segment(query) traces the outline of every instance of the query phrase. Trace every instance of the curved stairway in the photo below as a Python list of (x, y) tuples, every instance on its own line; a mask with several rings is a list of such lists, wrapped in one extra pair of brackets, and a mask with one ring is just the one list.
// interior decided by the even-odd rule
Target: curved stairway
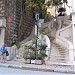
[[(50, 54), (49, 54), (50, 56), (48, 57), (48, 60), (45, 61), (47, 65), (74, 65), (71, 62), (69, 62), (69, 50), (68, 50), (69, 49), (64, 46), (64, 45), (62, 45), (62, 44), (55, 41), (55, 40), (52, 39), (51, 41), (51, 50), (50, 50)], [(23, 54), (23, 51), (21, 50), (21, 48), (24, 48), (24, 46), (22, 45), (23, 47), (20, 48), (19, 50), (19, 52), (18, 52), (19, 54), (17, 54), (17, 57), (20, 57), (20, 59), (19, 59), (20, 60), (20, 59), (23, 59), (22, 54)], [(69, 26), (69, 25), (67, 25), (68, 23), (65, 22), (66, 24), (64, 28), (67, 26)], [(69, 41), (70, 37), (69, 37), (69, 40), (68, 37), (64, 39), (67, 39)], [(51, 26), (48, 26), (48, 29), (51, 29), (51, 28), (49, 28), (49, 27), (51, 27)], [(49, 25), (52, 25), (48, 23)], [(26, 42), (22, 43), (23, 44)], [(49, 34), (50, 36), (52, 36)], [(49, 30), (49, 31), (51, 31)], [(69, 21), (69, 20), (68, 20)], [(61, 30), (61, 29), (60, 29)], [(56, 39), (56, 38), (55, 38)], [(23, 50), (24, 50), (24, 49)]]
[(55, 64), (60, 65), (68, 65), (68, 60), (69, 62), (68, 58), (69, 60), (69, 53), (67, 49), (61, 45), (60, 45), (56, 43), (52, 43), (52, 47), (49, 59), (50, 60), (46, 61), (46, 64), (49, 65)]
[[(67, 33), (67, 31), (71, 30), (71, 28), (72, 26), (70, 24), (71, 24), (71, 21), (69, 19), (66, 18), (66, 20), (64, 20), (63, 25), (62, 25), (63, 27), (56, 32), (57, 33), (57, 36), (55, 37), (55, 40), (52, 41), (51, 43), (53, 44), (51, 46), (53, 47), (51, 48), (50, 56), (49, 56), (49, 60), (48, 61), (46, 61), (46, 63), (47, 65), (70, 65), (71, 66), (73, 65), (73, 62), (70, 61), (70, 52), (71, 50), (69, 50), (69, 47), (66, 47), (68, 45), (68, 42), (72, 43), (72, 37), (71, 37), (72, 36), (71, 33), (68, 33), (69, 34), (69, 36), (64, 33)], [(57, 36), (59, 36), (58, 40), (56, 42)], [(59, 38), (61, 38), (62, 36), (63, 40), (62, 39), (59, 39)], [(58, 31), (61, 32), (58, 34)], [(63, 36), (66, 36), (66, 37), (63, 37)], [(62, 41), (60, 42), (60, 40)], [(64, 43), (64, 44), (61, 44)], [(63, 40), (65, 40), (63, 41)], [(66, 41), (66, 40), (68, 40)], [(61, 34), (61, 35), (60, 35)], [(64, 35), (65, 34), (65, 35)], [(60, 36), (61, 36), (61, 37)], [(65, 41), (65, 42), (64, 42)]]

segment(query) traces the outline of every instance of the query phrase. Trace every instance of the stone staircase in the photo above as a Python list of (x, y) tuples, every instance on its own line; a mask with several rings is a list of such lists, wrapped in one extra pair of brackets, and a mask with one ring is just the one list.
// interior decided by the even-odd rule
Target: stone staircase
[(47, 66), (48, 65), (55, 64), (61, 65), (65, 64), (66, 65), (67, 64), (69, 60), (67, 59), (69, 59), (68, 55), (69, 57), (68, 53), (69, 54), (66, 48), (61, 45), (60, 45), (56, 43), (52, 43), (52, 47), (49, 59), (50, 60), (46, 61)]
[[(50, 51), (50, 56), (49, 56), (49, 59), (47, 61), (45, 61), (47, 65), (72, 65), (68, 62), (69, 61), (69, 52), (68, 49), (60, 44), (60, 43), (56, 43), (56, 41), (54, 40), (55, 38), (53, 40), (51, 40), (51, 51)], [(16, 58), (14, 60), (22, 60), (23, 59), (24, 62), (24, 59), (23, 59), (23, 53), (24, 53), (24, 45), (21, 46), (21, 48), (19, 49), (18, 54), (16, 55)], [(55, 37), (56, 31), (53, 32), (52, 37)], [(66, 26), (69, 26), (67, 25), (68, 23), (65, 22), (64, 25)], [(25, 41), (23, 41), (21, 44), (24, 44), (26, 40), (27, 41), (26, 39)], [(70, 39), (70, 38), (67, 38), (67, 39)], [(66, 25), (65, 24), (66, 23)], [(51, 36), (50, 34), (49, 34)], [(53, 35), (54, 34), (54, 36)], [(48, 26), (48, 25), (47, 25)], [(48, 27), (49, 28), (49, 27)], [(51, 28), (50, 28), (51, 29)], [(50, 38), (51, 39), (51, 38)], [(22, 47), (23, 46), (23, 47)]]
[[(60, 44), (62, 43), (59, 43), (54, 40), (50, 42), (52, 43), (51, 47), (52, 46), (49, 59), (50, 60), (46, 61), (47, 66), (48, 65), (72, 65), (71, 61), (70, 63), (69, 60), (69, 50), (65, 47), (62, 45)], [(70, 20), (66, 18), (66, 21), (65, 19), (63, 20), (62, 18), (63, 22), (62, 24), (63, 24), (61, 29), (66, 27), (70, 25), (71, 23), (71, 21)], [(71, 36), (66, 38), (64, 39), (66, 39), (72, 43), (72, 37)]]

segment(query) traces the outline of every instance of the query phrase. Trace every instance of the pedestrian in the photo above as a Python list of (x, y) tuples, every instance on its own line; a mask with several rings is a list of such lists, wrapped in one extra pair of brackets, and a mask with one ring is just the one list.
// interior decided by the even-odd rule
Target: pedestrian
[(6, 57), (6, 50), (4, 44), (3, 44), (1, 48), (0, 46), (0, 53), (1, 59), (1, 63), (5, 63)]

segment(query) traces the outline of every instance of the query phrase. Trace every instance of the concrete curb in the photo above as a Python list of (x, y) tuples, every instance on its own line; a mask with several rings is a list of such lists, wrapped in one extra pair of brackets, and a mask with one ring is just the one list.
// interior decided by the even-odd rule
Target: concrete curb
[(40, 71), (53, 72), (66, 73), (75, 74), (75, 71), (66, 71), (62, 70), (64, 71), (61, 70), (49, 69), (44, 68), (32, 67), (27, 66), (29, 67), (21, 65), (19, 65), (7, 64), (4, 63), (5, 64), (1, 63), (3, 64), (0, 64), (0, 67), (11, 68), (17, 69), (28, 70), (32, 70), (36, 71), (34, 70)]

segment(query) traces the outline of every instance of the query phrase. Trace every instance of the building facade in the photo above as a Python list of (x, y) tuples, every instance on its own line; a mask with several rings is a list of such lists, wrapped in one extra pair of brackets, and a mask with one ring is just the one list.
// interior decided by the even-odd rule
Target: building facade
[(13, 42), (19, 42), (23, 40), (28, 37), (31, 33), (32, 29), (34, 25), (34, 21), (33, 16), (30, 10), (26, 9), (25, 5), (24, 4), (24, 0), (0, 0), (0, 17), (5, 17), (6, 19), (5, 35), (4, 42), (6, 45), (9, 45)]

